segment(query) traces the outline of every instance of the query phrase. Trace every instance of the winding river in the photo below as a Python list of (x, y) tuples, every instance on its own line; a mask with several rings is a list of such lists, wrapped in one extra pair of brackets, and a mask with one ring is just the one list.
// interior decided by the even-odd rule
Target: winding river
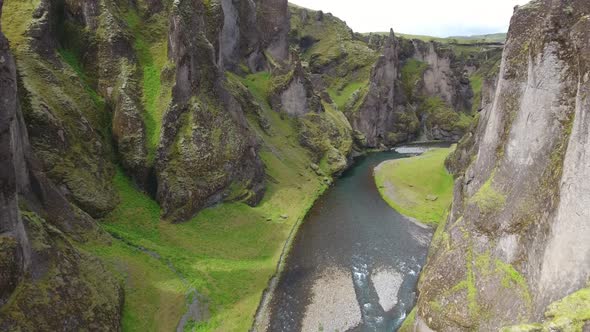
[(270, 331), (395, 331), (414, 305), (416, 295), (415, 289), (419, 273), (425, 261), (432, 231), (411, 221), (388, 206), (378, 193), (372, 174), (374, 168), (382, 161), (405, 157), (395, 152), (383, 152), (369, 155), (357, 161), (315, 204), (297, 234), (270, 303)]

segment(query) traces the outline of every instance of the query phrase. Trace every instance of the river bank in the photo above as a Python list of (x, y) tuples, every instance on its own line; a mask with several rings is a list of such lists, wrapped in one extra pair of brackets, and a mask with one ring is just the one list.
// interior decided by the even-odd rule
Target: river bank
[[(453, 148), (434, 148), (426, 151), (422, 154), (409, 158), (384, 161), (375, 168), (374, 177), (380, 194), (389, 205), (407, 217), (414, 218), (420, 222), (434, 227), (440, 222), (449, 206), (452, 199), (453, 178), (445, 168), (444, 161)], [(410, 154), (417, 148), (413, 148), (405, 148)]]
[(264, 321), (259, 314), (254, 331), (294, 331), (341, 330), (371, 328), (391, 330), (397, 328), (412, 307), (415, 296), (414, 289), (418, 274), (424, 261), (433, 230), (418, 226), (392, 209), (381, 199), (374, 182), (372, 174), (373, 168), (383, 161), (404, 156), (394, 152), (383, 152), (369, 155), (357, 161), (353, 167), (344, 173), (326, 193), (320, 197), (296, 232), (279, 278), (274, 280), (274, 290), (269, 289)]

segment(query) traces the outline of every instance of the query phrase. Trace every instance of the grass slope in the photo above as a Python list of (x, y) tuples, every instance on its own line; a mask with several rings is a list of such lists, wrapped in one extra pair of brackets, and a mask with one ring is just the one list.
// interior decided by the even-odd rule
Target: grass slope
[[(453, 178), (445, 169), (444, 162), (447, 155), (451, 152), (451, 148), (440, 148), (431, 150), (417, 157), (387, 161), (379, 165), (375, 170), (375, 179), (381, 195), (388, 204), (403, 214), (417, 219), (422, 222), (435, 226), (442, 218), (452, 199)], [(437, 196), (435, 201), (428, 200), (428, 196)]]
[[(275, 270), (284, 245), (293, 228), (298, 225), (317, 198), (327, 187), (309, 167), (311, 160), (307, 151), (298, 144), (294, 120), (280, 118), (279, 114), (271, 110), (265, 98), (270, 77), (265, 72), (242, 79), (262, 106), (263, 115), (270, 123), (272, 132), (268, 134), (260, 128), (253, 114), (247, 117), (262, 143), (261, 156), (266, 166), (267, 192), (261, 204), (253, 208), (241, 203), (221, 204), (203, 211), (187, 223), (173, 224), (160, 219), (160, 209), (156, 202), (136, 189), (131, 181), (120, 170), (115, 177), (115, 185), (121, 199), (120, 206), (103, 220), (103, 227), (116, 238), (125, 240), (114, 240), (112, 246), (90, 245), (87, 249), (111, 263), (112, 268), (124, 277), (126, 296), (123, 327), (125, 331), (140, 331), (173, 330), (186, 309), (186, 298), (189, 287), (194, 287), (209, 300), (210, 318), (206, 323), (190, 324), (189, 331), (245, 331), (250, 328), (263, 291)], [(158, 255), (158, 260), (137, 248), (144, 248)], [(174, 266), (175, 273), (167, 264)]]

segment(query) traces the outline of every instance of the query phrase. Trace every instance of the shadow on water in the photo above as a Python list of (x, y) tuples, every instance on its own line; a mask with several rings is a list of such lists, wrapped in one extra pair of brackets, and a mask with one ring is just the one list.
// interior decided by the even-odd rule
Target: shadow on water
[[(383, 161), (405, 157), (393, 151), (372, 154), (357, 160), (354, 167), (345, 172), (332, 188), (317, 201), (297, 234), (271, 302), (270, 331), (334, 330), (367, 331), (395, 331), (415, 304), (415, 289), (419, 273), (425, 261), (432, 231), (412, 222), (388, 206), (380, 197), (373, 178), (373, 169)], [(351, 303), (342, 303), (343, 299), (349, 299)]]

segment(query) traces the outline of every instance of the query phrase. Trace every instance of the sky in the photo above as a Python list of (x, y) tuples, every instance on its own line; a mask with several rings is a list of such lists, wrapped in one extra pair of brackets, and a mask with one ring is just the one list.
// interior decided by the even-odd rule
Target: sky
[(530, 0), (289, 0), (295, 4), (308, 8), (331, 13), (343, 20), (356, 32), (383, 32), (393, 28), (395, 32), (443, 37), (494, 33), (507, 31), (514, 6), (526, 4)]

